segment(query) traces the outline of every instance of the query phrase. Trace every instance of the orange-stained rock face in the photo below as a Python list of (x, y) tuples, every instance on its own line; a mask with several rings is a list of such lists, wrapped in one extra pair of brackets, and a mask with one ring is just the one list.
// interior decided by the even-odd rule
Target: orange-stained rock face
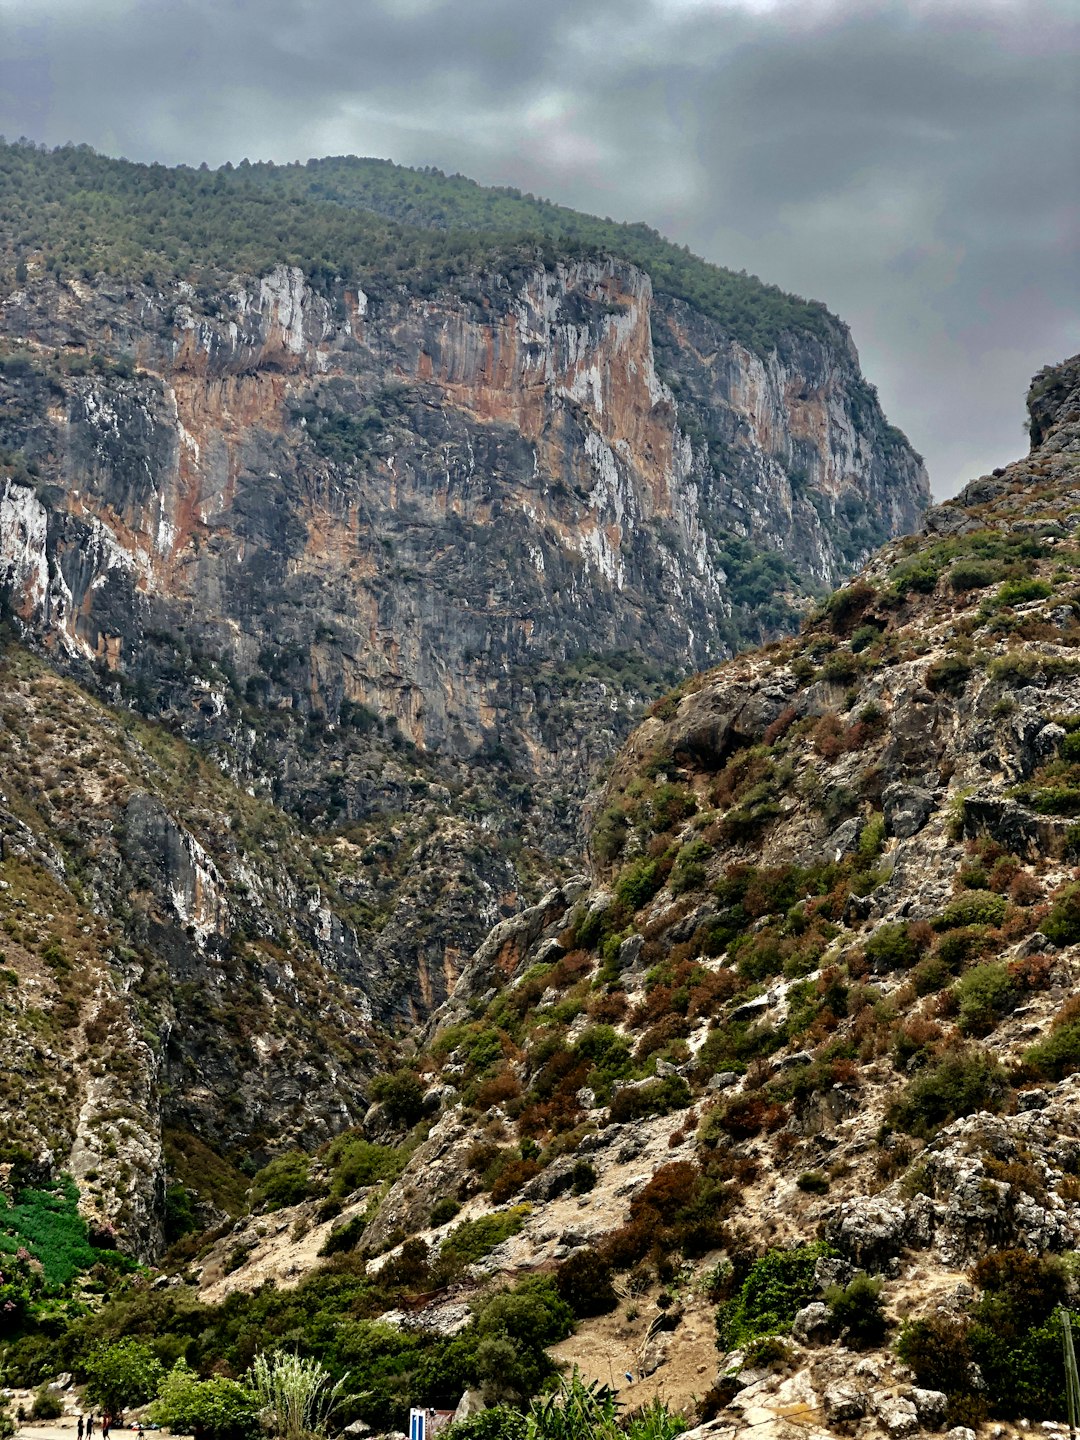
[[(399, 775), (409, 745), (453, 771), (464, 794), (493, 758), (535, 795), (508, 819), (501, 799), (478, 798), (475, 818), (504, 838), (554, 853), (574, 844), (576, 798), (660, 681), (722, 659), (736, 644), (793, 623), (808, 587), (840, 581), (869, 540), (912, 528), (927, 497), (921, 464), (888, 430), (841, 330), (831, 343), (801, 332), (762, 356), (734, 342), (717, 321), (654, 288), (646, 275), (619, 260), (591, 260), (485, 278), (456, 293), (368, 295), (358, 286), (315, 295), (299, 270), (283, 268), (209, 296), (181, 283), (168, 294), (38, 280), (0, 302), (0, 340), (24, 347), (31, 373), (1, 382), (0, 445), (34, 456), (38, 478), (0, 475), (0, 583), (13, 611), (65, 664), (89, 663), (228, 761), (236, 773), (307, 813), (354, 821), (386, 807), (409, 814), (426, 790)], [(415, 1004), (435, 1004), (482, 922), (478, 914), (451, 934), (394, 941), (414, 948)], [(342, 733), (370, 736), (382, 759), (368, 766), (327, 761)], [(118, 366), (90, 356), (135, 357)]]

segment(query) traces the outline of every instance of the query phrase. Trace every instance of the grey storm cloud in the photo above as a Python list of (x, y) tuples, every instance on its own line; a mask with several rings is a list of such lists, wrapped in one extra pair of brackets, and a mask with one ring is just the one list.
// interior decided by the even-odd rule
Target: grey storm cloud
[(925, 455), (940, 495), (1022, 451), (1023, 392), (1033, 371), (1079, 349), (1076, 191), (1080, 157), (1078, 23), (1074, 0), (908, 0), (871, 4), (823, 0), (132, 0), (0, 0), (0, 132), (55, 144), (71, 140), (134, 159), (216, 164), (244, 157), (284, 160), (348, 152), (466, 173), (483, 183), (510, 184), (604, 216), (646, 221), (700, 254), (824, 301), (847, 321), (889, 413)]

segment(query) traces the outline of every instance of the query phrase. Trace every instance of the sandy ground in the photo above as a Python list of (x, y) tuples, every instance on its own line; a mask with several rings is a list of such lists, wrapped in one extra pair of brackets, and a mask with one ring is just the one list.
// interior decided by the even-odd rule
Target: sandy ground
[[(625, 1406), (635, 1408), (658, 1396), (673, 1409), (687, 1411), (714, 1383), (719, 1367), (713, 1308), (695, 1298), (688, 1300), (681, 1323), (671, 1333), (664, 1363), (651, 1375), (640, 1377), (642, 1349), (650, 1323), (659, 1313), (656, 1306), (643, 1297), (637, 1318), (626, 1320), (627, 1301), (622, 1301), (615, 1313), (581, 1321), (575, 1334), (551, 1349), (552, 1357), (571, 1366), (575, 1364), (586, 1378), (612, 1386)], [(634, 1376), (632, 1383), (626, 1380), (626, 1371)]]

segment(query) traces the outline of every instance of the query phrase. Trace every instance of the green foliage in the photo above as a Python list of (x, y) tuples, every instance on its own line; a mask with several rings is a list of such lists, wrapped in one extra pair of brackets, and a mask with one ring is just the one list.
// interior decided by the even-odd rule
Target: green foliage
[(997, 926), (1003, 921), (1008, 908), (1008, 901), (1005, 896), (990, 891), (967, 891), (957, 896), (945, 906), (940, 916), (934, 920), (934, 929), (947, 930), (975, 925)]
[(811, 1194), (824, 1194), (828, 1192), (830, 1184), (828, 1176), (819, 1171), (810, 1171), (802, 1173), (797, 1179), (796, 1184), (801, 1191)]
[(381, 1103), (391, 1122), (405, 1128), (412, 1128), (424, 1115), (424, 1089), (416, 1075), (409, 1071), (403, 1070), (393, 1074), (379, 1076), (371, 1083), (371, 1097)]
[(959, 592), (985, 588), (997, 582), (1001, 578), (1002, 568), (1000, 563), (974, 558), (957, 560), (950, 569), (948, 577), (950, 586), (954, 591)]
[[(500, 271), (511, 278), (532, 263), (614, 254), (649, 272), (656, 290), (676, 297), (719, 320), (730, 335), (761, 354), (800, 332), (836, 338), (838, 324), (821, 305), (790, 296), (754, 278), (707, 264), (641, 224), (626, 225), (589, 216), (507, 189), (485, 189), (462, 177), (406, 169), (378, 160), (339, 156), (294, 167), (260, 163), (209, 171), (141, 165), (99, 157), (85, 145), (51, 151), (19, 144), (0, 146), (0, 202), (11, 238), (22, 247), (45, 250), (49, 265), (90, 273), (147, 276), (160, 285), (171, 277), (225, 279), (238, 271), (257, 275), (280, 263), (300, 265), (317, 289), (360, 279), (369, 294), (378, 295), (397, 283), (421, 295), (451, 284), (468, 296), (478, 270)], [(877, 410), (876, 394), (864, 383), (866, 415), (856, 417), (862, 425)]]
[(310, 1192), (310, 1157), (299, 1152), (291, 1152), (275, 1158), (256, 1174), (253, 1184), (253, 1200), (271, 1210), (294, 1205), (307, 1198)]
[(1050, 597), (1053, 593), (1053, 587), (1043, 580), (1033, 577), (1008, 581), (1001, 585), (995, 597), (995, 604), (1000, 607), (1009, 607)]
[(718, 1311), (717, 1324), (721, 1344), (728, 1350), (739, 1348), (760, 1335), (788, 1333), (797, 1311), (816, 1297), (818, 1288), (813, 1277), (818, 1258), (832, 1253), (824, 1243), (783, 1250), (772, 1250), (755, 1262), (737, 1293)]
[(887, 1331), (887, 1323), (881, 1298), (881, 1281), (859, 1272), (845, 1287), (833, 1286), (826, 1291), (825, 1300), (829, 1307), (833, 1323), (839, 1335), (847, 1344), (856, 1348), (866, 1348), (880, 1345)]
[(505, 1240), (519, 1233), (529, 1212), (528, 1205), (517, 1205), (505, 1211), (493, 1213), (465, 1221), (455, 1227), (444, 1239), (440, 1248), (440, 1254), (464, 1264), (475, 1263)]
[(182, 1183), (174, 1181), (166, 1187), (165, 1202), (164, 1235), (167, 1243), (171, 1244), (183, 1236), (197, 1230), (199, 1226), (194, 1207), (194, 1197)]
[(0, 1255), (15, 1255), (21, 1247), (42, 1264), (46, 1285), (57, 1288), (66, 1286), (79, 1274), (99, 1263), (121, 1270), (134, 1269), (134, 1263), (112, 1250), (102, 1249), (90, 1244), (86, 1222), (78, 1212), (79, 1189), (68, 1176), (38, 1189), (28, 1188), (21, 1192), (14, 1204), (0, 1191)]
[(1001, 1109), (1007, 1088), (1007, 1078), (997, 1060), (983, 1050), (973, 1048), (952, 1051), (942, 1056), (912, 1078), (888, 1111), (888, 1119), (895, 1127), (918, 1137), (927, 1138), (943, 1125), (957, 1118), (983, 1110), (996, 1111)]
[(31, 1421), (46, 1421), (60, 1418), (64, 1413), (64, 1403), (58, 1394), (43, 1386), (35, 1393), (30, 1413)]
[(576, 1316), (583, 1317), (607, 1313), (614, 1309), (619, 1300), (613, 1285), (613, 1267), (596, 1249), (588, 1248), (575, 1251), (557, 1269), (555, 1281), (558, 1294), (571, 1308)]
[(526, 1440), (672, 1440), (687, 1428), (687, 1422), (679, 1415), (671, 1413), (661, 1400), (655, 1399), (624, 1419), (620, 1414), (620, 1404), (610, 1388), (597, 1382), (586, 1382), (575, 1367), (571, 1377), (562, 1378), (554, 1391), (533, 1402), (526, 1417)]
[(1024, 1056), (1024, 1062), (1028, 1069), (1043, 1077), (1058, 1080), (1080, 1068), (1080, 1014), (1076, 1013), (1076, 1005), (1067, 1005), (1063, 1012), (1056, 1017), (1049, 1034), (1028, 1049)]
[(1000, 962), (992, 962), (977, 966), (963, 975), (954, 988), (959, 1003), (958, 1026), (966, 1034), (985, 1035), (1007, 1014), (1014, 1008), (1019, 998), (1015, 983), (1007, 965)]
[(634, 914), (650, 901), (663, 885), (663, 877), (658, 861), (647, 857), (638, 857), (622, 869), (616, 882), (615, 890), (616, 898), (625, 911)]
[(461, 1204), (451, 1196), (444, 1196), (438, 1200), (432, 1208), (429, 1219), (429, 1224), (433, 1227), (441, 1226), (453, 1220), (461, 1210)]
[(1065, 946), (1080, 943), (1080, 885), (1071, 885), (1055, 898), (1050, 911), (1041, 924), (1041, 929), (1053, 943), (1059, 946)]
[(330, 1195), (342, 1199), (357, 1189), (397, 1178), (409, 1158), (406, 1151), (392, 1146), (374, 1144), (368, 1141), (359, 1132), (349, 1131), (337, 1137), (327, 1151), (326, 1163), (332, 1172)]
[(950, 1398), (949, 1422), (978, 1419), (988, 1414), (1007, 1420), (1023, 1416), (1035, 1420), (1065, 1418), (1061, 1325), (1055, 1312), (1068, 1293), (1062, 1264), (1054, 1257), (1038, 1257), (1019, 1250), (991, 1252), (978, 1263), (972, 1277), (982, 1293), (968, 1317), (932, 1315), (904, 1325), (897, 1343), (898, 1356), (913, 1368), (919, 1384), (944, 1391)]
[(640, 1086), (631, 1086), (620, 1090), (613, 1096), (609, 1109), (610, 1119), (615, 1123), (626, 1123), (652, 1115), (663, 1114), (686, 1107), (691, 1103), (692, 1095), (688, 1083), (681, 1076), (669, 1076)]
[(959, 695), (963, 693), (972, 672), (970, 664), (958, 655), (946, 654), (931, 663), (926, 672), (925, 683), (931, 691)]
[(148, 1412), (148, 1419), (179, 1434), (190, 1434), (200, 1425), (208, 1440), (255, 1440), (261, 1431), (259, 1420), (259, 1401), (249, 1386), (219, 1374), (202, 1381), (182, 1358), (165, 1377)]
[(864, 952), (867, 961), (877, 972), (890, 972), (909, 968), (917, 962), (924, 947), (909, 925), (901, 924), (879, 925), (865, 943)]
[(330, 1373), (318, 1360), (284, 1352), (270, 1354), (262, 1353), (255, 1357), (250, 1371), (249, 1380), (261, 1413), (267, 1417), (273, 1435), (279, 1440), (306, 1440), (310, 1437), (324, 1435), (346, 1377), (334, 1383)]
[(492, 1406), (451, 1425), (442, 1434), (443, 1440), (526, 1440), (527, 1432), (526, 1416), (519, 1410), (510, 1405), (501, 1404)]
[(86, 1397), (92, 1405), (115, 1414), (154, 1398), (164, 1378), (164, 1370), (154, 1351), (146, 1344), (134, 1338), (126, 1338), (98, 1348), (84, 1361), (83, 1368), (86, 1378)]
[(672, 894), (677, 896), (704, 885), (706, 878), (704, 862), (712, 853), (711, 847), (703, 840), (699, 838), (689, 842), (681, 848), (672, 868), (669, 883)]

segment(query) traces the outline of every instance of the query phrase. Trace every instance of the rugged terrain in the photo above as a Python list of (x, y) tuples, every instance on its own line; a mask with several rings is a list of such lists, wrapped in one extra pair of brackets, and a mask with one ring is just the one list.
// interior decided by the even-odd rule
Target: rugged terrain
[[(591, 824), (592, 878), (571, 882), (493, 930), (432, 1022), (414, 1063), (442, 1112), (415, 1132), (380, 1185), (344, 1196), (341, 1215), (294, 1194), (300, 1208), (243, 1222), (197, 1263), (208, 1300), (268, 1279), (294, 1285), (305, 1269), (272, 1233), (320, 1224), (373, 1275), (409, 1276), (393, 1323), (411, 1333), (468, 1323), (469, 1279), (440, 1289), (449, 1254), (489, 1216), (491, 1249), (471, 1265), (471, 1285), (550, 1270), (585, 1319), (556, 1352), (633, 1400), (655, 1392), (699, 1408), (717, 1434), (744, 1426), (899, 1436), (996, 1420), (996, 1434), (1064, 1415), (1057, 1301), (1077, 1302), (1075, 1255), (1080, 1246), (1080, 1029), (1075, 992), (1080, 972), (1080, 357), (1036, 376), (1029, 399), (1032, 453), (930, 512), (921, 535), (883, 548), (855, 581), (826, 601), (797, 637), (736, 658), (660, 700), (620, 753)], [(369, 1143), (391, 1144), (402, 1123), (380, 1105), (364, 1121)], [(715, 1310), (720, 1355), (702, 1343)], [(331, 1183), (314, 1172), (304, 1182), (317, 1197)]]
[[(363, 852), (382, 845), (391, 815), (407, 847), (389, 891), (354, 874), (359, 943), (373, 963), (349, 976), (382, 1019), (429, 1014), (492, 923), (538, 893), (580, 847), (580, 798), (649, 697), (748, 640), (793, 626), (810, 593), (831, 587), (882, 538), (914, 528), (928, 498), (922, 463), (882, 415), (844, 326), (822, 308), (694, 260), (640, 227), (618, 227), (460, 182), (361, 161), (203, 173), (132, 166), (78, 150), (0, 149), (0, 195), (7, 214), (0, 319), (0, 583), (23, 636), (72, 676), (190, 738), (233, 778), (316, 829), (346, 831)], [(433, 807), (441, 819), (436, 854), (427, 835)]]
[(13, 1055), (9, 1144), (44, 1177), (68, 1168), (84, 1186), (83, 1209), (146, 1257), (161, 1250), (167, 1184), (187, 1185), (208, 1217), (234, 1211), (254, 1170), (294, 1144), (314, 1149), (361, 1119), (394, 1041), (437, 1009), (486, 933), (581, 867), (583, 796), (649, 701), (677, 679), (754, 638), (783, 631), (879, 539), (914, 527), (928, 497), (921, 461), (882, 415), (844, 326), (823, 308), (697, 261), (641, 227), (619, 227), (466, 182), (359, 160), (204, 172), (135, 166), (74, 150), (0, 145), (0, 609), (3, 621), (3, 922), (11, 982), (4, 1022)]

